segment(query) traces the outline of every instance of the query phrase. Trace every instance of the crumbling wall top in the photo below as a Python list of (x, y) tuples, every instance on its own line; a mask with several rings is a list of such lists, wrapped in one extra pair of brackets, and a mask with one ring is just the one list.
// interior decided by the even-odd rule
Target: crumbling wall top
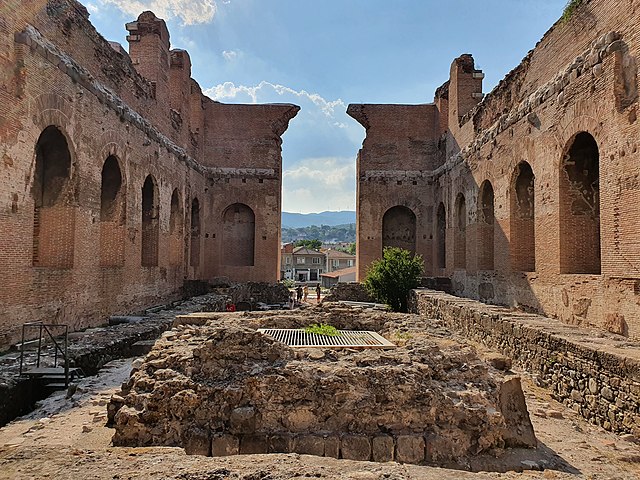
[(137, 21), (128, 23), (126, 24), (126, 28), (130, 33), (130, 35), (134, 35), (143, 36), (151, 34), (159, 36), (161, 40), (166, 46), (168, 48), (170, 44), (170, 36), (165, 21), (156, 17), (154, 13), (150, 11), (146, 11), (139, 14)]

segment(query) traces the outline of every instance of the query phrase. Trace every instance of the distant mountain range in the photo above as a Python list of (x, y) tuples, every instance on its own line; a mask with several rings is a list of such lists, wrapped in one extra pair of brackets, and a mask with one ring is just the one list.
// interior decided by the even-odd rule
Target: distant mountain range
[(356, 222), (356, 211), (323, 211), (325, 212), (305, 214), (282, 212), (282, 228), (298, 228), (316, 225), (318, 226), (323, 225), (332, 226), (350, 224)]

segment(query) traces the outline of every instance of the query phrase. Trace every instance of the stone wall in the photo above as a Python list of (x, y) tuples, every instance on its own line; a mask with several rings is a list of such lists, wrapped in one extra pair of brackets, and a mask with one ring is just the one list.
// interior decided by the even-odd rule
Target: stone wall
[[(417, 316), (365, 311), (338, 306), (321, 306), (301, 312), (291, 311), (255, 313), (198, 314), (178, 317), (173, 329), (162, 337), (109, 404), (109, 419), (115, 427), (114, 445), (182, 445), (188, 453), (219, 456), (247, 453), (291, 452), (358, 460), (393, 461), (473, 468), (474, 458), (489, 453), (496, 455), (505, 447), (536, 447), (536, 441), (528, 415), (519, 378), (508, 372), (499, 371), (480, 359), (472, 347), (443, 338), (441, 328), (422, 324)], [(257, 332), (256, 328), (294, 328), (322, 322), (344, 329), (374, 329), (403, 346), (385, 351), (328, 348), (294, 349)]]
[[(424, 256), (426, 275), (451, 277), (454, 293), (488, 302), (541, 312), (570, 324), (601, 329), (640, 340), (640, 305), (638, 298), (640, 275), (640, 245), (635, 240), (640, 232), (640, 218), (635, 207), (639, 200), (638, 91), (639, 26), (633, 14), (640, 8), (639, 0), (584, 0), (568, 21), (556, 23), (517, 67), (481, 102), (478, 87), (483, 77), (469, 54), (454, 59), (448, 81), (436, 92), (434, 104), (409, 106), (383, 105), (351, 105), (348, 111), (367, 128), (367, 136), (358, 157), (358, 271), (360, 280), (370, 262), (381, 255), (384, 241), (383, 214), (395, 205), (408, 208), (416, 215), (416, 250)], [(434, 150), (420, 150), (421, 163), (406, 145), (421, 139), (432, 143)], [(411, 122), (435, 125), (417, 137)], [(403, 117), (391, 124), (385, 120), (385, 112), (393, 117), (401, 110)]]
[[(67, 324), (74, 330), (97, 324), (111, 314), (123, 313), (178, 298), (184, 280), (205, 280), (225, 275), (234, 281), (277, 281), (279, 275), (281, 164), (281, 135), (299, 108), (293, 105), (223, 105), (203, 96), (197, 82), (191, 78), (191, 64), (187, 51), (170, 50), (169, 33), (164, 22), (148, 11), (129, 24), (130, 55), (120, 45), (105, 41), (89, 22), (87, 9), (74, 0), (36, 0), (29, 2), (4, 1), (0, 26), (0, 165), (0, 268), (7, 278), (0, 290), (0, 305), (5, 313), (0, 322), (0, 350), (17, 340), (20, 324), (31, 320)], [(240, 259), (241, 266), (227, 264), (223, 245), (238, 243), (235, 215), (224, 216), (237, 205), (251, 212), (250, 253)]]
[(228, 289), (228, 293), (233, 303), (244, 302), (260, 303), (273, 304), (280, 304), (287, 303), (289, 299), (289, 290), (285, 285), (280, 283), (274, 284), (259, 282), (248, 282), (235, 285)]
[(540, 383), (551, 389), (554, 397), (572, 408), (592, 422), (610, 431), (631, 433), (638, 437), (640, 433), (640, 345), (623, 337), (592, 330), (578, 330), (559, 321), (538, 315), (490, 305), (429, 290), (413, 290), (411, 298), (411, 310), (423, 316), (425, 320), (434, 319), (442, 321), (452, 330), (475, 340), (512, 358), (514, 363), (528, 371), (537, 374)]
[(338, 283), (330, 289), (330, 293), (322, 300), (328, 302), (345, 300), (343, 301), (368, 302), (375, 302), (375, 298), (374, 300), (365, 289), (361, 283), (353, 282), (349, 282), (347, 283)]

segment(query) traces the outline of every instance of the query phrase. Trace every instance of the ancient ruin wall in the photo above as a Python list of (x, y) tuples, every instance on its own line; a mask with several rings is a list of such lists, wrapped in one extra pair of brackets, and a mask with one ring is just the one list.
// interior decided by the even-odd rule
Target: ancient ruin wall
[(474, 301), (462, 299), (441, 292), (416, 290), (412, 292), (411, 310), (427, 318), (441, 320), (452, 330), (475, 340), (512, 358), (516, 364), (537, 375), (541, 383), (550, 388), (558, 400), (573, 408), (590, 421), (610, 431), (632, 433), (637, 436), (640, 431), (640, 360), (638, 344), (611, 334), (603, 334), (594, 330), (577, 332), (574, 328), (555, 320), (537, 315), (517, 312), (502, 307), (490, 306)]
[[(215, 205), (222, 194), (229, 204), (245, 200), (245, 191), (256, 187), (245, 184), (236, 168), (249, 165), (246, 157), (236, 165), (226, 162), (224, 173), (215, 168), (215, 158), (205, 140), (205, 119), (203, 103), (206, 99), (188, 73), (190, 62), (185, 52), (169, 56), (168, 45), (162, 44), (167, 54), (167, 79), (173, 57), (172, 84), (180, 93), (163, 99), (155, 86), (134, 69), (149, 59), (139, 55), (134, 63), (121, 47), (106, 42), (89, 23), (86, 9), (73, 0), (44, 1), (3, 3), (0, 52), (0, 141), (4, 174), (0, 183), (4, 205), (0, 209), (0, 264), (7, 278), (0, 292), (0, 302), (6, 314), (0, 322), (0, 349), (17, 339), (20, 323), (41, 320), (80, 328), (96, 324), (109, 314), (128, 311), (169, 300), (179, 294), (184, 278), (203, 279), (236, 274), (222, 269), (214, 238), (223, 206)], [(280, 136), (298, 109), (294, 105), (225, 109), (220, 114), (270, 131), (269, 172), (263, 172), (261, 160), (255, 156), (254, 179), (263, 173), (273, 185), (280, 183)], [(253, 268), (235, 279), (276, 280), (280, 223), (280, 187), (269, 187), (272, 199), (264, 213), (258, 212), (255, 235), (258, 243), (252, 258)], [(246, 128), (228, 148), (246, 152), (266, 138)], [(155, 35), (151, 27), (165, 24), (149, 12), (140, 17), (135, 35)], [(212, 183), (238, 178), (234, 189), (212, 189)], [(200, 205), (200, 227), (192, 230), (192, 205)], [(177, 106), (189, 95), (189, 108), (161, 110), (157, 104)], [(191, 262), (194, 246), (201, 252)]]
[[(430, 252), (426, 254), (427, 274), (451, 277), (455, 293), (493, 303), (513, 305), (545, 313), (572, 324), (596, 327), (633, 338), (640, 338), (637, 292), (640, 252), (634, 239), (638, 234), (637, 198), (638, 154), (637, 90), (638, 26), (636, 16), (640, 1), (591, 0), (582, 2), (568, 21), (557, 23), (513, 72), (477, 106), (452, 123), (452, 89), (456, 86), (455, 75), (436, 95), (436, 105), (451, 118), (440, 148), (446, 159), (440, 168), (419, 170), (429, 186), (422, 193), (406, 190), (407, 202), (429, 201), (434, 209), (418, 215), (417, 225), (431, 219), (430, 228), (415, 233), (417, 238), (433, 238)], [(397, 193), (381, 184), (375, 193), (383, 202), (372, 196), (367, 199), (379, 208)], [(404, 133), (389, 131), (379, 142), (402, 144)], [(360, 275), (373, 258), (364, 250), (359, 256)], [(367, 239), (379, 242), (383, 229), (375, 223)], [(400, 155), (392, 170), (415, 163), (413, 159)], [(358, 221), (367, 225), (370, 208), (359, 208)], [(367, 138), (359, 157), (368, 158), (371, 148)], [(360, 173), (358, 199), (368, 188)], [(445, 222), (435, 222), (440, 204), (444, 210)], [(425, 158), (428, 165), (434, 158)]]
[[(536, 445), (518, 378), (498, 371), (478, 359), (471, 348), (429, 336), (429, 327), (420, 327), (415, 317), (357, 311), (338, 307), (319, 307), (303, 314), (278, 312), (259, 314), (205, 314), (179, 318), (176, 327), (157, 342), (153, 350), (134, 371), (120, 394), (113, 396), (108, 413), (115, 426), (114, 445), (181, 445), (190, 453), (219, 456), (243, 453), (302, 453), (348, 459), (436, 464), (469, 468), (472, 457), (509, 446), (531, 447)], [(330, 349), (294, 350), (253, 330), (257, 327), (293, 328), (317, 321), (349, 329), (381, 328), (388, 337), (395, 330), (405, 331), (406, 346), (384, 351), (361, 351)]]
[[(437, 168), (443, 158), (438, 151), (438, 113), (434, 105), (351, 105), (347, 112), (365, 127), (367, 135), (357, 160), (357, 176), (358, 180), (357, 203), (358, 212), (357, 229), (358, 268), (359, 278), (363, 278), (369, 263), (382, 255), (383, 246), (403, 245), (430, 259), (432, 248), (432, 238), (422, 233), (431, 230), (433, 211), (431, 184), (424, 174), (424, 170)], [(395, 207), (403, 207), (407, 214), (415, 216), (415, 222), (393, 221), (393, 211), (390, 219), (392, 229), (385, 239), (382, 233), (386, 213)]]

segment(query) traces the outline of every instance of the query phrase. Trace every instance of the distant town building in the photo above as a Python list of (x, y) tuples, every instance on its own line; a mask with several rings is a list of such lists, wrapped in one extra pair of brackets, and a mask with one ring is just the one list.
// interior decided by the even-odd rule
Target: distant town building
[(330, 249), (325, 251), (327, 262), (326, 272), (331, 272), (355, 266), (356, 262), (356, 256), (340, 250)]
[(281, 251), (281, 280), (288, 279), (293, 279), (293, 257), (294, 243), (287, 243), (282, 246)]
[(355, 282), (356, 278), (356, 269), (355, 264), (354, 266), (322, 274), (321, 277), (321, 283), (323, 287), (328, 288), (332, 287), (338, 283), (342, 283)]
[(302, 246), (293, 248), (293, 244), (287, 244), (282, 247), (281, 254), (282, 260), (281, 279), (292, 279), (299, 282), (318, 282), (322, 273), (326, 271), (326, 256), (324, 252), (311, 249)]

